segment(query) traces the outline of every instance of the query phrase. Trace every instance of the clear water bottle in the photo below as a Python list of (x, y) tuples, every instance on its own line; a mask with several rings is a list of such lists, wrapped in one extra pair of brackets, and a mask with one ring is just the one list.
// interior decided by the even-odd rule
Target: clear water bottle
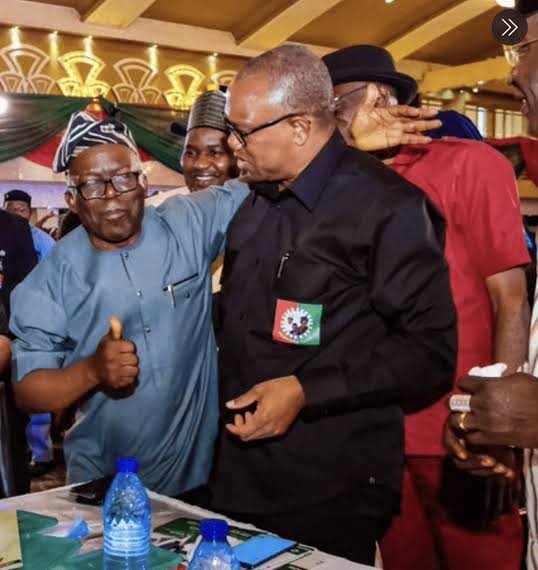
[(232, 549), (227, 540), (228, 530), (228, 525), (225, 520), (213, 519), (206, 519), (201, 522), (200, 529), (202, 540), (196, 549), (189, 565), (189, 570), (240, 570), (240, 565)]
[(149, 499), (146, 491), (137, 475), (138, 463), (135, 458), (121, 458), (116, 463), (117, 473), (106, 496), (103, 511), (104, 550), (104, 569), (109, 570), (148, 570), (151, 533), (151, 512)]

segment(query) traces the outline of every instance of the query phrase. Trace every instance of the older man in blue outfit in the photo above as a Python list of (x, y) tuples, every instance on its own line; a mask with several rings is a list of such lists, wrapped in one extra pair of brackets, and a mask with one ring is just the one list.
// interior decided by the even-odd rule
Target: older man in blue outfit
[(144, 208), (147, 183), (135, 143), (127, 127), (115, 119), (98, 120), (86, 112), (72, 116), (55, 160), (55, 171), (66, 171), (68, 188), (66, 199), (70, 209), (78, 215), (83, 225), (63, 239), (13, 294), (11, 328), (16, 337), (13, 360), (16, 396), (20, 406), (29, 412), (47, 412), (77, 405), (77, 420), (64, 440), (69, 482), (85, 481), (113, 473), (116, 458), (129, 455), (139, 458), (141, 479), (151, 490), (175, 496), (206, 484), (218, 425), (216, 347), (211, 318), (211, 262), (221, 252), (228, 223), (248, 193), (246, 185), (233, 181), (200, 193), (174, 197), (157, 207)]

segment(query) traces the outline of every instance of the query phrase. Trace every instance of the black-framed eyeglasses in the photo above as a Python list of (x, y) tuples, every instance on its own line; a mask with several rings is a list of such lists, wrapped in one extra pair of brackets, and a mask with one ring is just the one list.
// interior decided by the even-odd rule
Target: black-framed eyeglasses
[(101, 179), (89, 180), (78, 185), (71, 185), (70, 188), (74, 188), (81, 196), (84, 200), (90, 200), (101, 199), (105, 197), (107, 185), (110, 183), (118, 194), (123, 194), (134, 190), (138, 187), (141, 174), (141, 172), (128, 172), (130, 173), (118, 174), (106, 179)]
[(267, 122), (248, 130), (242, 130), (229, 120), (225, 115), (223, 116), (224, 122), (227, 128), (237, 139), (242, 146), (247, 146), (246, 138), (255, 133), (273, 126), (287, 119), (297, 116), (303, 115), (306, 113), (296, 112), (287, 114), (279, 118)]
[(342, 94), (334, 97), (333, 101), (335, 106), (335, 109), (337, 109), (341, 106), (342, 102), (343, 101), (344, 101), (349, 97), (367, 88), (368, 84), (366, 84), (359, 87), (353, 89), (348, 92)]
[(538, 37), (512, 46), (503, 46), (504, 54), (510, 66), (514, 67), (520, 63), (521, 57), (527, 52), (526, 48), (529, 48), (534, 43), (538, 42)]

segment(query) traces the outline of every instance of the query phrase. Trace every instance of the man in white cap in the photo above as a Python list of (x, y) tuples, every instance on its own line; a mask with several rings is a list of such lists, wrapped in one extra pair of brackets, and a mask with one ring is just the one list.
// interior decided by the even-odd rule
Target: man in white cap
[(227, 143), (229, 132), (224, 121), (224, 114), (226, 97), (223, 92), (215, 90), (205, 92), (197, 98), (190, 112), (181, 163), (186, 184), (190, 191), (194, 192), (206, 189), (213, 185), (223, 185), (225, 181), (237, 176), (236, 161)]
[(73, 115), (54, 162), (55, 171), (67, 173), (66, 202), (83, 224), (57, 243), (53, 251), (13, 293), (11, 329), (17, 338), (13, 350), (15, 394), (20, 407), (29, 412), (49, 412), (77, 405), (77, 420), (64, 439), (68, 482), (81, 482), (112, 474), (117, 457), (134, 456), (139, 460), (141, 480), (152, 490), (175, 496), (205, 485), (211, 465), (218, 418), (216, 351), (211, 315), (211, 263), (221, 250), (227, 225), (249, 190), (239, 182), (187, 196), (176, 196), (157, 208), (143, 208), (147, 182), (133, 138), (125, 125), (115, 119), (98, 120), (86, 112)]

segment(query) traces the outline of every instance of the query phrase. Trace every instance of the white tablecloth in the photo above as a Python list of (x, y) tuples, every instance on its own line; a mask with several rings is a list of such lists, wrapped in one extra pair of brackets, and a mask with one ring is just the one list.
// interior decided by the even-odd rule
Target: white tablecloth
[[(102, 515), (101, 508), (77, 503), (69, 495), (69, 487), (62, 487), (53, 490), (0, 500), (0, 510), (25, 510), (48, 516), (53, 516), (61, 522), (72, 521), (79, 517), (86, 521), (94, 538), (87, 539), (82, 551), (94, 549), (101, 540), (101, 521)], [(150, 492), (149, 494), (152, 505), (152, 523), (154, 528), (180, 517), (203, 518), (219, 516), (183, 502)], [(315, 566), (315, 570), (372, 570), (372, 567), (361, 565), (323, 553), (312, 555), (321, 557), (326, 560), (321, 564)], [(236, 526), (248, 528), (254, 528), (244, 524), (228, 521)]]

